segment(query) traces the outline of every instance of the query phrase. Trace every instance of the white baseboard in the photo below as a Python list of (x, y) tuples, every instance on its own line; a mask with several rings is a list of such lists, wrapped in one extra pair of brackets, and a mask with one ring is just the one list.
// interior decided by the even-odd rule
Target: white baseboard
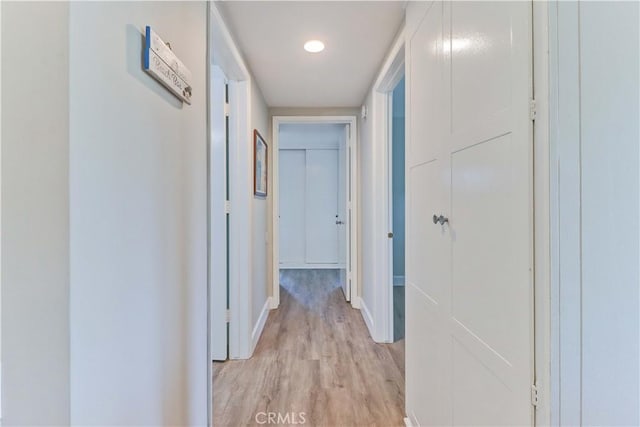
[[(352, 308), (360, 310), (361, 308), (361, 303), (362, 299), (358, 296), (352, 296), (351, 301), (350, 300)], [(353, 293), (353, 290), (352, 291)]]
[(373, 340), (375, 341), (374, 324), (373, 317), (372, 317), (370, 312), (363, 299), (361, 297), (360, 299), (360, 309), (364, 320), (367, 327), (369, 331), (369, 333)]
[(269, 307), (271, 310), (279, 308), (278, 307), (278, 305), (276, 303), (276, 298), (273, 297), (273, 296), (268, 298)]
[(404, 286), (405, 284), (405, 276), (394, 276), (393, 279), (393, 285), (396, 286)]
[(271, 297), (268, 297), (264, 304), (259, 317), (256, 323), (252, 332), (251, 343), (251, 354), (252, 356), (262, 333), (267, 320), (271, 305)]

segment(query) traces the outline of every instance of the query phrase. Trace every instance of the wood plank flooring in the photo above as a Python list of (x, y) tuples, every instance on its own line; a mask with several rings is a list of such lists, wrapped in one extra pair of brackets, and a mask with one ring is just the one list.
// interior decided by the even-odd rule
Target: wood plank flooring
[[(404, 426), (404, 341), (388, 344), (376, 344), (370, 337), (360, 312), (346, 303), (340, 286), (337, 270), (283, 270), (281, 274), (280, 308), (270, 313), (264, 331), (253, 356), (250, 360), (214, 363), (213, 378), (214, 426), (227, 426), (266, 425), (263, 413), (298, 414), (296, 421), (299, 426), (301, 419), (299, 413), (303, 412), (307, 426)], [(277, 425), (294, 425), (294, 419), (285, 420)]]
[(393, 326), (394, 332), (394, 341), (404, 339), (405, 333), (405, 286), (393, 286), (393, 298), (394, 320)]

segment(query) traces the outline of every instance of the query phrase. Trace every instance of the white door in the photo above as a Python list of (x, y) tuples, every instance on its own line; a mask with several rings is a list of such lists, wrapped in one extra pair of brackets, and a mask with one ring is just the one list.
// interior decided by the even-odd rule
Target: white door
[[(410, 94), (408, 153), (407, 306), (407, 411), (421, 425), (528, 425), (532, 423), (531, 387), (533, 379), (532, 256), (532, 123), (529, 116), (529, 103), (532, 91), (531, 4), (524, 2), (434, 2), (408, 43), (408, 82)], [(409, 14), (419, 9), (411, 7)]]
[(308, 149), (306, 155), (306, 256), (307, 264), (337, 264), (339, 251), (338, 238), (338, 227), (336, 223), (338, 215), (338, 150)]
[(211, 101), (211, 121), (210, 178), (210, 245), (209, 262), (211, 273), (210, 281), (211, 333), (211, 356), (213, 360), (227, 360), (227, 348), (227, 307), (228, 278), (227, 263), (227, 240), (228, 236), (227, 217), (225, 203), (228, 198), (227, 189), (228, 174), (227, 169), (228, 119), (225, 115), (226, 91), (227, 86), (225, 74), (216, 65), (212, 70)]
[(338, 151), (338, 214), (336, 221), (338, 232), (338, 246), (339, 252), (338, 254), (339, 264), (344, 266), (340, 271), (340, 279), (343, 292), (347, 301), (350, 301), (350, 289), (347, 271), (348, 266), (347, 259), (347, 247), (348, 237), (347, 233), (349, 232), (347, 216), (347, 206), (348, 182), (347, 178), (348, 174), (347, 157), (347, 145), (349, 142), (347, 125), (345, 128), (345, 134), (343, 139), (340, 143)]
[(306, 159), (305, 150), (280, 150), (279, 161), (279, 212), (280, 218), (279, 223), (280, 249), (280, 263), (284, 268), (288, 265), (301, 265), (305, 263), (305, 253), (306, 249), (305, 242), (305, 209), (306, 177)]

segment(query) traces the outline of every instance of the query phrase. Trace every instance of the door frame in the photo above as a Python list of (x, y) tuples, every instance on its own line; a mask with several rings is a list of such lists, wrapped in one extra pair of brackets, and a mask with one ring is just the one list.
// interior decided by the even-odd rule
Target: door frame
[(278, 308), (280, 301), (280, 286), (279, 273), (280, 269), (279, 246), (279, 131), (281, 124), (349, 124), (351, 131), (348, 145), (351, 149), (349, 184), (351, 191), (351, 226), (346, 229), (352, 230), (347, 236), (347, 245), (352, 267), (351, 271), (350, 302), (353, 308), (360, 308), (359, 264), (358, 260), (359, 246), (358, 238), (359, 222), (358, 214), (359, 199), (358, 139), (357, 116), (272, 116), (272, 162), (271, 166), (272, 184), (272, 272), (271, 309)]
[[(393, 343), (394, 318), (393, 301), (393, 239), (388, 237), (387, 233), (392, 232), (393, 219), (392, 212), (393, 207), (392, 188), (392, 103), (391, 99), (393, 91), (396, 86), (405, 75), (405, 27), (402, 26), (372, 88), (372, 110), (369, 117), (374, 122), (372, 140), (374, 153), (374, 158), (380, 159), (374, 167), (377, 172), (376, 187), (383, 189), (375, 205), (374, 220), (375, 228), (377, 232), (373, 239), (376, 243), (376, 270), (374, 275), (375, 305), (371, 309), (374, 321), (370, 328), (370, 332), (374, 341), (381, 343)], [(405, 116), (408, 111), (408, 97), (405, 93)]]
[[(253, 131), (250, 125), (251, 75), (215, 3), (209, 1), (207, 8), (207, 96), (207, 229), (208, 236), (207, 249), (207, 361), (208, 407), (209, 425), (212, 425), (213, 407), (212, 403), (213, 393), (211, 339), (213, 286), (226, 286), (227, 273), (229, 282), (228, 359), (248, 359), (253, 351), (250, 303), (250, 272), (246, 267), (247, 260), (251, 259), (252, 242), (249, 225), (251, 219), (247, 213), (252, 202), (252, 192), (248, 190), (253, 183), (252, 152)], [(216, 66), (225, 74), (229, 87), (229, 98), (230, 110), (228, 164), (229, 198), (229, 225), (227, 238), (229, 245), (224, 254), (214, 254), (228, 259), (228, 272), (221, 271), (214, 263), (212, 249), (213, 231), (222, 229), (221, 218), (226, 222), (226, 215), (212, 215), (212, 209), (226, 209), (227, 202), (216, 198), (212, 191), (214, 180), (227, 181), (226, 170), (213, 168), (211, 155), (220, 155), (220, 150), (213, 151), (212, 97), (214, 92), (213, 70)]]

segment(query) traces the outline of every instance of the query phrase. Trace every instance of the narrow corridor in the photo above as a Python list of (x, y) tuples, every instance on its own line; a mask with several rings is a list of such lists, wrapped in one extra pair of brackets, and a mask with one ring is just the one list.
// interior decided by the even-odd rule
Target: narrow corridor
[(272, 412), (288, 419), (284, 424), (304, 423), (311, 426), (350, 426), (361, 425), (402, 426), (404, 407), (404, 340), (390, 344), (374, 344), (359, 312), (346, 303), (340, 287), (338, 270), (281, 270), (281, 299), (280, 308), (271, 312), (253, 357), (248, 360), (230, 361), (214, 364), (214, 426), (260, 425)]

